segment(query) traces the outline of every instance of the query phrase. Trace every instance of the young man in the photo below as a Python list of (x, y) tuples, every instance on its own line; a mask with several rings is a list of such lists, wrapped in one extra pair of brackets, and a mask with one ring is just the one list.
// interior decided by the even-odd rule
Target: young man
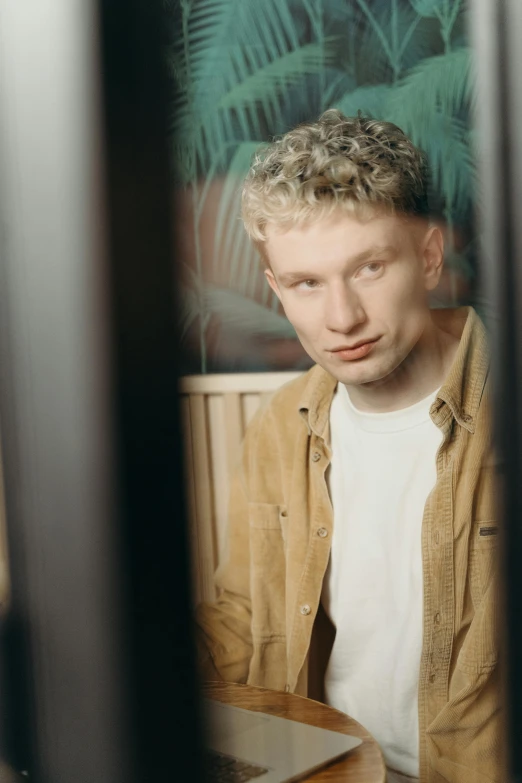
[(243, 212), (245, 227), (267, 261), (266, 276), (306, 350), (317, 364), (309, 372), (280, 390), (250, 426), (231, 495), (228, 561), (216, 576), (221, 595), (214, 605), (199, 607), (198, 618), (205, 675), (318, 697), (360, 721), (379, 740), (392, 780), (419, 780), (423, 783), (490, 783), (501, 780), (499, 690), (497, 666), (495, 564), (497, 521), (494, 505), (495, 468), (491, 457), (487, 346), (484, 328), (472, 309), (432, 311), (428, 294), (438, 285), (443, 263), (443, 240), (439, 229), (428, 222), (424, 157), (395, 125), (362, 118), (348, 119), (330, 110), (317, 123), (300, 126), (265, 148), (256, 159), (244, 187)]

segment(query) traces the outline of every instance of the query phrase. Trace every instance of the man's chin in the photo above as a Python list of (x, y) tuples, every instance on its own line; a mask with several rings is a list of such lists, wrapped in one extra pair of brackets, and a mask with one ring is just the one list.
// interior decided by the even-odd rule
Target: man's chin
[(342, 383), (346, 386), (354, 386), (370, 388), (370, 387), (378, 385), (383, 380), (382, 378), (370, 376), (366, 377), (355, 377), (337, 376), (338, 382)]
[(326, 368), (334, 377), (339, 382), (347, 386), (365, 386), (380, 385), (390, 374), (392, 370), (369, 366), (365, 367), (361, 366), (357, 367), (352, 365), (347, 367), (332, 367)]
[(393, 372), (397, 368), (389, 356), (387, 361), (383, 361), (383, 357), (372, 356), (359, 360), (342, 362), (323, 361), (319, 361), (319, 357), (314, 357), (312, 353), (308, 354), (340, 383), (349, 386), (365, 386), (378, 385), (386, 380)]

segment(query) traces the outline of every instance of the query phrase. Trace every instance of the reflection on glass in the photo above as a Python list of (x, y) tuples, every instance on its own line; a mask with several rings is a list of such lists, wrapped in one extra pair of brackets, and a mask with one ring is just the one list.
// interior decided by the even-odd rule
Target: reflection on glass
[(267, 145), (256, 155), (242, 189), (242, 217), (246, 231), (265, 264), (265, 276), (314, 366), (277, 391), (245, 432), (241, 458), (232, 478), (228, 520), (228, 546), (217, 575), (218, 599), (199, 606), (201, 663), (206, 676), (314, 697), (356, 720), (377, 739), (391, 777), (425, 782), (435, 775), (472, 781), (479, 772), (495, 780), (501, 764), (495, 579), (498, 524), (495, 505), (495, 471), (492, 450), (487, 338), (484, 326), (473, 307), (433, 308), (431, 294), (437, 289), (444, 267), (444, 235), (429, 213), (426, 157), (394, 123), (328, 110), (316, 122), (301, 124)]
[[(476, 196), (470, 115), (473, 96), (463, 5), (456, 0), (256, 3), (225, 3), (212, 15), (205, 3), (183, 6), (181, 33), (174, 56), (181, 93), (174, 157), (182, 187), (177, 192), (180, 252), (184, 262), (183, 333), (187, 356), (185, 380), (187, 435), (192, 458), (193, 525), (207, 564), (196, 558), (200, 655), (204, 677), (230, 684), (211, 687), (208, 696), (245, 708), (255, 692), (237, 690), (236, 682), (266, 688), (291, 719), (299, 696), (310, 696), (352, 721), (346, 733), (370, 732), (382, 752), (390, 781), (500, 781), (501, 736), (496, 627), (496, 558), (499, 523), (495, 502), (496, 467), (492, 448), (488, 345), (477, 288), (477, 235), (473, 217)], [(241, 375), (251, 369), (278, 372)], [(218, 565), (215, 587), (210, 572)]]

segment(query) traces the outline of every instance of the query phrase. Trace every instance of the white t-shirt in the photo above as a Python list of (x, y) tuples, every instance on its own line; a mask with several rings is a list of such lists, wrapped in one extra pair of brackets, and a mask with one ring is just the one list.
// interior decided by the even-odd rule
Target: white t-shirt
[(418, 683), (422, 641), (423, 589), (421, 530), (425, 502), (436, 481), (436, 454), (441, 441), (441, 432), (430, 419), (429, 411), (437, 392), (408, 408), (390, 413), (365, 413), (354, 408), (344, 385), (339, 384), (330, 411), (332, 458), (328, 479), (334, 514), (334, 524), (331, 555), (322, 595), (323, 606), (336, 628), (336, 636), (325, 678), (326, 702), (360, 721), (379, 742), (388, 767), (415, 778), (419, 775)]

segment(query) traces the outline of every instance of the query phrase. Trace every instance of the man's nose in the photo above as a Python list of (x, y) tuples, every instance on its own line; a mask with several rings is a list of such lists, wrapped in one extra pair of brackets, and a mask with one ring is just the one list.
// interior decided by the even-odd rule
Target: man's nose
[(347, 334), (366, 320), (366, 314), (358, 295), (345, 285), (339, 285), (332, 290), (327, 298), (325, 319), (326, 325), (329, 330), (342, 333)]

